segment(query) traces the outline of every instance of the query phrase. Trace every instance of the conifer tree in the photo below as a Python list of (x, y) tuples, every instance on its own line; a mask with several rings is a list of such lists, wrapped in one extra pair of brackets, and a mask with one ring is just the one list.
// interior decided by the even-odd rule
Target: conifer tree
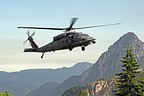
[(138, 96), (138, 88), (137, 90), (138, 86), (137, 81), (137, 77), (139, 73), (138, 68), (139, 70), (139, 65), (136, 60), (133, 53), (132, 54), (132, 49), (127, 49), (126, 52), (126, 56), (124, 56), (122, 62), (121, 60), (122, 66), (122, 72), (118, 74), (117, 75), (118, 79), (117, 84), (116, 83), (117, 89), (115, 91), (115, 95), (118, 96)]
[(11, 96), (11, 94), (10, 93), (6, 91), (5, 93), (1, 92), (0, 91), (0, 96)]
[(138, 96), (144, 96), (144, 72), (142, 72), (140, 78), (140, 79), (138, 83)]

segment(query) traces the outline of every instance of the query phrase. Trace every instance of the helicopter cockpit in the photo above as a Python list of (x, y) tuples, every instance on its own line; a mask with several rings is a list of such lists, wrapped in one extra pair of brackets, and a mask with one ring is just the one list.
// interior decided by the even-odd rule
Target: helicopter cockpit
[(63, 38), (65, 38), (69, 36), (76, 36), (77, 33), (77, 38), (79, 36), (78, 33), (72, 32), (69, 33), (63, 33), (58, 35), (54, 37), (53, 36), (53, 41), (57, 41)]
[(53, 36), (53, 41), (57, 41), (61, 39), (61, 38), (65, 38), (65, 33), (58, 35), (54, 37)]

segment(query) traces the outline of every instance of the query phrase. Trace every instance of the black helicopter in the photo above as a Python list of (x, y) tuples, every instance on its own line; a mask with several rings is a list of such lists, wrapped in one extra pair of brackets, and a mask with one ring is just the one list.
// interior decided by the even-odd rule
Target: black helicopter
[(86, 46), (90, 45), (91, 43), (95, 44), (96, 43), (95, 38), (91, 37), (87, 34), (85, 34), (81, 32), (76, 32), (72, 30), (82, 29), (98, 27), (108, 26), (121, 24), (119, 23), (110, 24), (94, 26), (81, 27), (77, 28), (73, 28), (73, 26), (77, 20), (77, 18), (72, 18), (71, 21), (70, 26), (66, 28), (52, 28), (36, 27), (18, 27), (18, 28), (35, 29), (53, 30), (61, 30), (65, 32), (63, 33), (58, 35), (54, 37), (53, 36), (53, 41), (41, 47), (38, 47), (38, 46), (34, 41), (32, 37), (34, 34), (35, 36), (35, 32), (34, 32), (30, 35), (29, 31), (27, 32), (28, 38), (24, 43), (26, 43), (28, 40), (30, 43), (32, 48), (26, 48), (25, 47), (24, 52), (38, 52), (42, 53), (41, 59), (42, 58), (43, 58), (45, 52), (48, 52), (60, 50), (69, 49), (70, 51), (74, 48), (77, 47), (81, 47), (82, 51), (84, 51)]

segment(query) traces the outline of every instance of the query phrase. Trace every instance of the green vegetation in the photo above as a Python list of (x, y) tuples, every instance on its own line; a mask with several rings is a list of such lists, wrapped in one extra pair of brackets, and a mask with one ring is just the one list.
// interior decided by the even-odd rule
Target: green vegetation
[(141, 78), (140, 83), (138, 82), (137, 77), (139, 73), (139, 65), (136, 60), (133, 53), (132, 54), (132, 49), (127, 49), (126, 54), (126, 55), (127, 56), (123, 57), (123, 61), (121, 61), (122, 63), (122, 72), (118, 74), (117, 73), (118, 80), (116, 85), (117, 89), (115, 91), (115, 95), (118, 96), (144, 96), (143, 91), (142, 93), (143, 87), (142, 89), (143, 85), (142, 86), (143, 82), (143, 78)]
[(4, 92), (0, 92), (0, 96), (10, 96), (12, 95), (8, 92), (2, 93)]
[[(78, 86), (75, 86), (65, 91), (62, 95), (63, 96), (79, 96), (79, 92), (80, 94), (81, 90), (84, 90), (84, 87), (80, 85), (76, 85)], [(83, 96), (82, 94), (81, 96)], [(84, 94), (84, 96), (85, 96), (85, 95)]]
[(87, 90), (81, 90), (79, 96), (89, 96)]
[(138, 82), (138, 90), (139, 96), (144, 96), (144, 72), (142, 72), (140, 78), (140, 80)]

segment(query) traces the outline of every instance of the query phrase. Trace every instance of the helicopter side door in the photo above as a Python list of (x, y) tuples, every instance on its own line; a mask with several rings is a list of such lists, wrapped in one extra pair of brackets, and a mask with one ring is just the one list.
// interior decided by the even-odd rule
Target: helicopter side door
[(61, 38), (61, 39), (54, 41), (53, 42), (53, 49), (54, 51), (57, 50), (67, 49), (67, 47), (69, 44), (68, 40), (66, 39), (68, 38)]
[(59, 48), (62, 49), (68, 49), (68, 47), (69, 47), (71, 42), (69, 38), (65, 37), (66, 38), (62, 38), (59, 42)]

